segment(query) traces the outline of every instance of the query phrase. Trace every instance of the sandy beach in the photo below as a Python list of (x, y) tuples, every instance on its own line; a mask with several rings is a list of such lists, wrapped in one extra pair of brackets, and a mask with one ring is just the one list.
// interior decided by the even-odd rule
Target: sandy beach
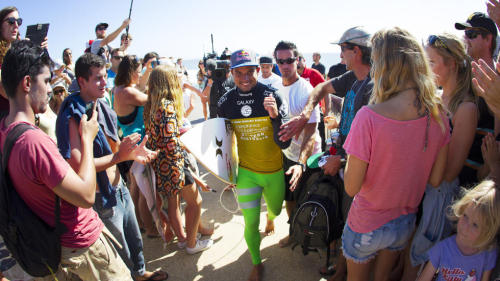
[[(239, 210), (234, 214), (225, 210), (221, 205), (220, 200), (226, 208), (233, 211), (237, 209), (236, 198), (231, 190), (221, 193), (226, 185), (200, 167), (200, 175), (218, 193), (203, 193), (202, 213), (201, 218), (203, 223), (214, 227), (215, 231), (211, 238), (216, 242), (209, 250), (193, 255), (187, 254), (185, 250), (180, 250), (175, 242), (165, 246), (161, 239), (151, 239), (144, 236), (144, 253), (147, 263), (147, 270), (153, 270), (161, 268), (169, 273), (171, 281), (189, 281), (193, 280), (216, 281), (245, 281), (251, 271), (251, 261), (244, 238), (244, 223), (242, 214)], [(312, 252), (304, 256), (299, 245), (292, 252), (291, 247), (282, 248), (278, 247), (278, 241), (287, 235), (288, 231), (287, 217), (284, 205), (281, 213), (275, 220), (275, 234), (266, 237), (264, 231), (266, 219), (266, 209), (265, 202), (262, 198), (260, 228), (262, 240), (261, 247), (261, 254), (265, 268), (264, 280), (297, 281), (323, 280), (317, 269), (324, 264), (326, 257), (326, 252), (317, 253)], [(195, 97), (194, 112), (188, 117), (194, 125), (204, 120), (199, 99)]]

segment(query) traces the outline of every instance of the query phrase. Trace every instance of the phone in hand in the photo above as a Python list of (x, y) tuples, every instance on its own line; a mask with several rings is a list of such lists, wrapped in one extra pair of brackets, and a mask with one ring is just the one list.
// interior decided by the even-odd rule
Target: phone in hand
[(86, 114), (88, 118), (88, 119), (92, 118), (93, 112), (94, 102), (91, 102), (86, 104)]
[(49, 23), (44, 23), (46, 24), (39, 24), (31, 25), (27, 26), (26, 36), (25, 37), (27, 38), (36, 45), (40, 45), (47, 36), (49, 27)]

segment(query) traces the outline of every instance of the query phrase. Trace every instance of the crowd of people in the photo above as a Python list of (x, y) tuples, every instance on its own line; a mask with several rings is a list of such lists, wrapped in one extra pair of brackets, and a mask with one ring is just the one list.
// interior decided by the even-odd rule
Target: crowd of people
[[(98, 23), (95, 28), (96, 39), (88, 41), (86, 51), (74, 61), (71, 48), (63, 49), (61, 66), (49, 57), (47, 38), (39, 45), (19, 37), (20, 11), (11, 6), (0, 9), (0, 148), (19, 123), (32, 127), (18, 138), (6, 163), (15, 190), (26, 204), (48, 225), (54, 226), (54, 210), (60, 208), (60, 221), (66, 230), (60, 236), (61, 264), (48, 276), (35, 278), (26, 273), (0, 240), (0, 280), (168, 280), (168, 274), (165, 270), (146, 271), (142, 231), (148, 239), (162, 238), (167, 244), (175, 240), (179, 249), (193, 255), (217, 245), (210, 237), (215, 230), (201, 223), (202, 192), (211, 190), (199, 176), (196, 160), (182, 144), (180, 136), (192, 127), (188, 118), (193, 109), (195, 94), (200, 98), (204, 119), (220, 117), (230, 121), (237, 139), (239, 166), (235, 189), (239, 206), (244, 218), (244, 236), (252, 262), (248, 281), (264, 280), (264, 266), (260, 251), (261, 237), (259, 231), (262, 196), (267, 204), (266, 235), (275, 231), (274, 219), (280, 214), (284, 204), (290, 222), (310, 177), (329, 176), (331, 188), (342, 190), (339, 202), (343, 227), (342, 237), (329, 245), (336, 255), (335, 262), (317, 269), (330, 280), (500, 280), (498, 252), (500, 223), (500, 147), (500, 63), (496, 62), (496, 40), (500, 23), (500, 2), (489, 0), (486, 13), (475, 12), (464, 22), (456, 22), (455, 29), (464, 31), (463, 39), (448, 33), (430, 35), (423, 44), (407, 31), (398, 27), (380, 30), (371, 35), (360, 25), (346, 30), (335, 43), (341, 47), (341, 63), (325, 69), (319, 53), (314, 53), (310, 68), (294, 42), (278, 41), (271, 55), (258, 57), (246, 47), (231, 53), (226, 49), (219, 60), (199, 60), (196, 85), (191, 84), (181, 58), (174, 60), (149, 51), (142, 59), (127, 52), (133, 37), (124, 29), (131, 23), (129, 18), (108, 35), (108, 23)], [(279, 247), (288, 247), (294, 242), (292, 235), (279, 239)], [(308, 166), (308, 159), (319, 156), (323, 159), (318, 167)], [(108, 45), (120, 36), (120, 46), (114, 49)], [(185, 222), (181, 215), (181, 199), (185, 201)]]

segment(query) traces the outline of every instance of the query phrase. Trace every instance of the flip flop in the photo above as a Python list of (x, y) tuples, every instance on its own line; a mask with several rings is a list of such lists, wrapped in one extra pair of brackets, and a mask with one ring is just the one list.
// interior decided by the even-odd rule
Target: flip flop
[(329, 265), (328, 268), (322, 267), (320, 267), (319, 272), (322, 276), (329, 276), (335, 274), (336, 270), (335, 265)]
[[(160, 281), (167, 280), (169, 276), (167, 272), (160, 270), (156, 271), (148, 278), (143, 281)], [(163, 277), (164, 276), (166, 277)]]

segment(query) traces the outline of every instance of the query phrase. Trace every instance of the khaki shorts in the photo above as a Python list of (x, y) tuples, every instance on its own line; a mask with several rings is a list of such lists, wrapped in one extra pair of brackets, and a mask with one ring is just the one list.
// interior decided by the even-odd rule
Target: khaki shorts
[(73, 248), (62, 247), (61, 256), (61, 263), (59, 269), (56, 274), (36, 279), (43, 281), (56, 280), (55, 277), (60, 281), (65, 280), (83, 280), (87, 281), (126, 280), (133, 280), (130, 271), (118, 254), (112, 243), (115, 239), (105, 227), (96, 242), (89, 247), (77, 249)]

